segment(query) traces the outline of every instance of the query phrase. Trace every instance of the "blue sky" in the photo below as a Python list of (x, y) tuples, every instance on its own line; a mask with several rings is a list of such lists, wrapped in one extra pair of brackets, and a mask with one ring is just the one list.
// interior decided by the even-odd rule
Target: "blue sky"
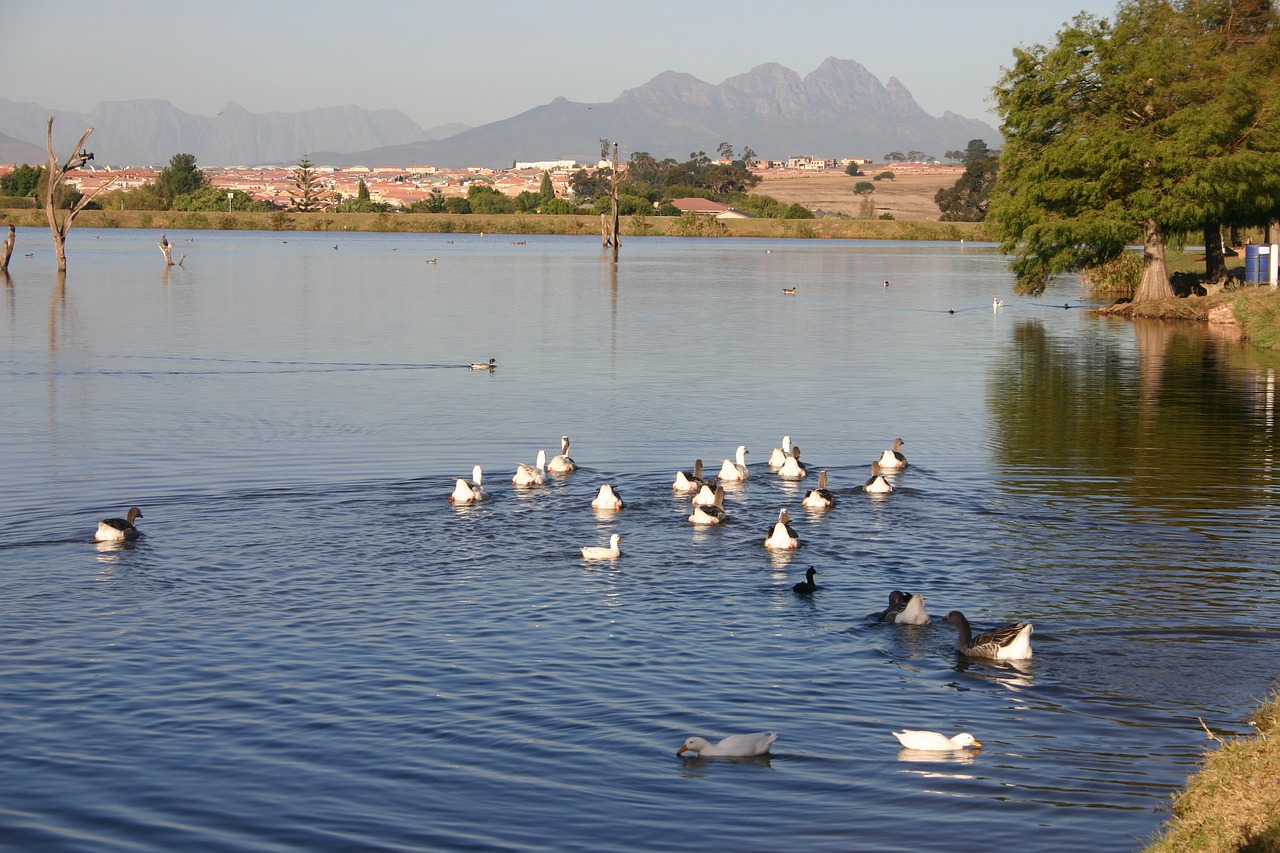
[(767, 62), (777, 62), (805, 77), (830, 56), (858, 61), (883, 82), (896, 76), (927, 112), (940, 116), (946, 110), (998, 124), (987, 95), (1016, 46), (1051, 42), (1062, 25), (1082, 10), (1110, 18), (1116, 0), (917, 0), (903, 4), (841, 0), (706, 3), (671, 0), (539, 3), (534, 0), (367, 0), (363, 3), (329, 3), (322, 0), (166, 0), (57, 0), (5, 0), (6, 46), (0, 53), (0, 93), (7, 99), (54, 109), (86, 111), (100, 101), (159, 98), (198, 115), (213, 116), (229, 101), (257, 113), (353, 104), (370, 109), (398, 109), (425, 128), (453, 122), (476, 125), (509, 117), (562, 96), (577, 102), (605, 102), (669, 69), (715, 84)]

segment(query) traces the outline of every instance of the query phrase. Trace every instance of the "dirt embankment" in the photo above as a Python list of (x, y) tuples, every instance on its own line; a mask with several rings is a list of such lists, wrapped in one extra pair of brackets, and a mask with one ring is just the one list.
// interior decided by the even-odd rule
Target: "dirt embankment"
[[(938, 220), (939, 211), (933, 199), (939, 189), (952, 187), (963, 172), (963, 167), (942, 166), (927, 172), (909, 172), (890, 166), (864, 166), (865, 176), (855, 177), (838, 170), (811, 172), (792, 171), (767, 175), (752, 192), (771, 196), (786, 204), (798, 203), (809, 209), (855, 217), (861, 215), (863, 199), (852, 190), (859, 181), (871, 181), (876, 188), (871, 197), (878, 215), (888, 212), (895, 220), (912, 221)], [(895, 179), (874, 181), (872, 176), (884, 171), (895, 171)]]

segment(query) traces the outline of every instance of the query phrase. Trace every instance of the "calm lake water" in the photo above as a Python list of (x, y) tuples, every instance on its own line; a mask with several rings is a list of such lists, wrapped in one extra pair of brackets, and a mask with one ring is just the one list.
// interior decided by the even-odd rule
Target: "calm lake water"
[[(0, 846), (16, 850), (654, 850), (1136, 850), (1166, 817), (1170, 795), (1198, 765), (1206, 732), (1247, 733), (1249, 710), (1275, 686), (1280, 602), (1275, 357), (1181, 324), (1136, 325), (1097, 318), (1069, 280), (1035, 301), (1013, 297), (1005, 260), (986, 247), (862, 242), (628, 239), (615, 266), (592, 238), (319, 233), (168, 232), (185, 264), (165, 270), (156, 232), (74, 229), (65, 284), (57, 281), (48, 231), (22, 228), (4, 293), (0, 495)], [(701, 457), (712, 474), (745, 443), (753, 479), (727, 489), (728, 524), (695, 530), (671, 479)], [(959, 660), (943, 613), (960, 608), (978, 627), (1033, 620), (1035, 659), (1021, 666)], [(682, 740), (766, 729), (780, 733), (771, 757), (746, 761), (677, 758)], [(965, 755), (904, 753), (890, 733), (900, 727), (972, 732), (985, 746)], [(556, 452), (565, 433), (581, 470), (530, 490), (511, 486), (515, 464)], [(870, 623), (894, 588), (925, 594), (936, 623), (918, 628)], [(910, 461), (889, 497), (862, 494), (870, 463), (898, 436)], [(93, 544), (96, 521), (140, 505), (144, 538), (123, 547)], [(812, 472), (799, 484), (779, 480), (764, 463), (788, 433)], [(784, 506), (804, 543), (794, 555), (770, 556), (760, 542)], [(492, 499), (460, 508), (445, 497), (479, 463)], [(840, 503), (825, 514), (803, 511), (799, 502), (824, 467)], [(608, 481), (628, 503), (618, 514), (592, 511), (589, 500)], [(584, 562), (578, 548), (624, 536), (617, 561)], [(822, 588), (808, 599), (790, 591), (811, 565)], [(464, 367), (494, 356), (493, 373)]]

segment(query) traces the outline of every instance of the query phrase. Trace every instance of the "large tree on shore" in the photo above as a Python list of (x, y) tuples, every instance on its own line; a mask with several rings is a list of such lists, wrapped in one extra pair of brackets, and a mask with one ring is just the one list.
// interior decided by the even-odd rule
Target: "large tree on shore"
[(1020, 292), (1039, 293), (1053, 274), (1103, 264), (1136, 242), (1144, 246), (1144, 271), (1135, 302), (1173, 296), (1164, 256), (1169, 234), (1198, 232), (1206, 222), (1260, 218), (1280, 187), (1280, 21), (1271, 0), (1122, 0), (1114, 24), (1083, 13), (1058, 33), (1055, 45), (1018, 49), (995, 90), (1005, 141), (988, 217), (1013, 261)]

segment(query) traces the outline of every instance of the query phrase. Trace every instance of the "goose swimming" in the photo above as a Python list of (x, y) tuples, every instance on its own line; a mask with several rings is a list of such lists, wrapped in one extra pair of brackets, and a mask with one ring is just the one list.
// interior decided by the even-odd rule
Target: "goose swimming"
[(749, 757), (767, 754), (777, 738), (776, 732), (769, 731), (746, 734), (729, 735), (714, 745), (700, 736), (690, 736), (678, 749), (676, 754), (681, 755), (688, 751), (696, 752), (699, 757)]
[(544, 450), (539, 450), (537, 456), (535, 464), (531, 465), (523, 463), (518, 463), (512, 482), (517, 486), (529, 486), (545, 484), (547, 480), (546, 465), (546, 454)]
[(131, 506), (127, 512), (125, 518), (109, 518), (99, 521), (94, 541), (102, 542), (115, 541), (131, 541), (136, 539), (140, 536), (140, 532), (134, 524), (135, 520), (144, 516), (138, 506)]
[(764, 547), (773, 550), (793, 550), (799, 546), (799, 537), (789, 523), (790, 518), (787, 510), (784, 508), (779, 511), (778, 521), (771, 526), (769, 533), (764, 542)]
[(956, 627), (959, 632), (955, 648), (961, 653), (969, 657), (1003, 660), (1019, 660), (1033, 657), (1030, 639), (1034, 626), (1029, 622), (1019, 622), (1006, 625), (974, 635), (967, 619), (960, 611), (952, 611), (945, 616), (945, 621)]
[(785, 460), (783, 465), (778, 469), (777, 474), (786, 479), (802, 479), (807, 475), (807, 471), (800, 462), (800, 448), (797, 446), (792, 446), (791, 455)]
[(560, 453), (552, 458), (547, 466), (547, 470), (556, 473), (569, 473), (574, 471), (578, 468), (575, 462), (568, 454), (570, 445), (569, 436), (562, 436), (561, 441), (561, 449)]
[(878, 461), (882, 469), (887, 470), (892, 470), (907, 467), (907, 459), (901, 452), (901, 447), (904, 443), (901, 438), (895, 438), (892, 449), (886, 449), (882, 454)]
[(959, 750), (969, 747), (982, 747), (981, 743), (968, 733), (962, 733), (949, 737), (936, 732), (904, 729), (900, 732), (892, 732), (904, 748), (926, 751), (952, 751)]
[(724, 489), (723, 485), (716, 485), (713, 502), (705, 504), (694, 503), (693, 510), (687, 520), (691, 523), (701, 525), (708, 525), (719, 524), (727, 520), (727, 515), (723, 507)]
[(770, 468), (775, 470), (782, 467), (786, 460), (791, 455), (791, 439), (789, 435), (785, 435), (782, 440), (782, 445), (773, 449), (767, 464)]
[(739, 445), (736, 451), (736, 460), (724, 460), (718, 476), (719, 480), (726, 482), (741, 482), (751, 478), (747, 467), (745, 458), (749, 450), (743, 445)]
[(480, 465), (474, 465), (471, 479), (461, 478), (456, 479), (455, 488), (448, 500), (455, 503), (468, 503), (484, 501), (488, 495), (482, 484), (482, 470)]
[(834, 494), (827, 487), (827, 479), (828, 473), (825, 469), (820, 472), (817, 487), (808, 491), (802, 502), (803, 506), (810, 509), (826, 509), (834, 506), (836, 502)]
[(493, 371), (496, 367), (496, 358), (491, 358), (487, 363), (483, 362), (473, 362), (469, 364), (470, 370), (488, 370)]
[(889, 605), (880, 615), (880, 621), (902, 624), (926, 625), (931, 623), (925, 605), (924, 596), (919, 594), (911, 595), (895, 589), (889, 596)]
[(864, 492), (872, 494), (887, 494), (892, 492), (893, 488), (881, 473), (881, 468), (878, 461), (872, 463), (871, 468), (872, 476), (863, 486)]
[(696, 492), (703, 486), (702, 471), (703, 463), (701, 459), (696, 459), (692, 473), (677, 470), (672, 488), (674, 492)]
[(591, 506), (596, 509), (613, 510), (619, 510), (623, 508), (624, 503), (620, 496), (615, 492), (610, 484), (602, 484), (596, 496), (592, 501)]
[(609, 546), (584, 546), (580, 549), (583, 559), (611, 559), (619, 557), (621, 554), (619, 543), (623, 540), (619, 534), (615, 533), (610, 536)]

